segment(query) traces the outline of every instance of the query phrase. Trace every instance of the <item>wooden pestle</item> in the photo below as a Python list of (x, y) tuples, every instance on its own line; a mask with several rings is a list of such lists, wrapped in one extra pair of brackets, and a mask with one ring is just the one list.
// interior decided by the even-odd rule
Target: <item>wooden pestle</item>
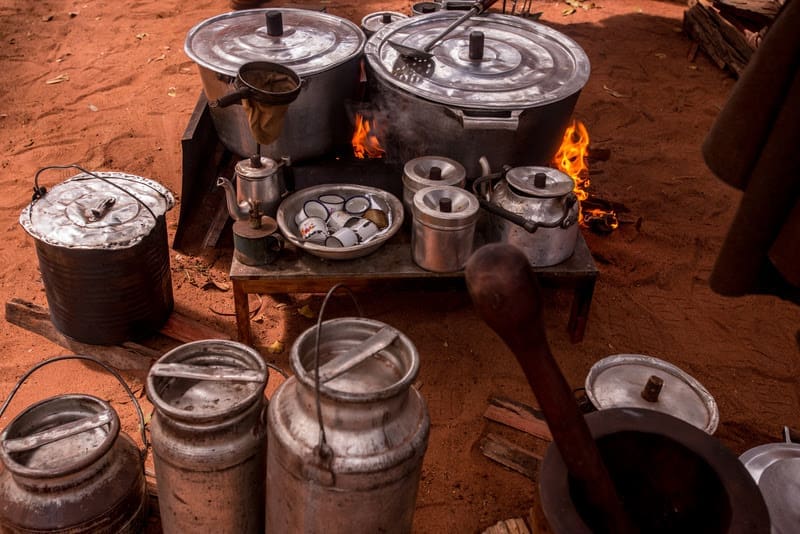
[(584, 488), (590, 505), (603, 524), (595, 526), (613, 534), (625, 534), (637, 532), (618, 495), (595, 442), (577, 405), (571, 390), (550, 351), (542, 319), (540, 294), (537, 281), (526, 257), (518, 248), (507, 244), (490, 244), (481, 248), (472, 255), (464, 269), (468, 290), (479, 315), (500, 337), (516, 357), (537, 399), (572, 481)]

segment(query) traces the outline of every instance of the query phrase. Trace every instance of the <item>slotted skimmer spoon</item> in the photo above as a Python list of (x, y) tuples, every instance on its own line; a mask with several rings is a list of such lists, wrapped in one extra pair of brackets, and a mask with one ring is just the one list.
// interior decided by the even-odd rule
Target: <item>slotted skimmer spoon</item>
[(459, 17), (444, 30), (421, 49), (401, 44), (388, 40), (388, 44), (394, 48), (405, 58), (420, 61), (430, 59), (433, 55), (430, 50), (457, 27), (469, 18), (485, 11), (494, 4), (498, 0), (481, 0), (474, 3), (472, 8)]

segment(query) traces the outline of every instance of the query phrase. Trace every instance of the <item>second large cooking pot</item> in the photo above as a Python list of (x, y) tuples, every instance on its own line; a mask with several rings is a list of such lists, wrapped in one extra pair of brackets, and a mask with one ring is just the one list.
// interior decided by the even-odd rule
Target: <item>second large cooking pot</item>
[[(277, 140), (263, 147), (260, 153), (275, 159), (286, 156), (299, 161), (324, 155), (336, 146), (347, 145), (352, 132), (344, 101), (355, 96), (359, 84), (360, 62), (366, 37), (357, 25), (345, 19), (322, 12), (301, 9), (281, 8), (244, 10), (219, 15), (199, 23), (189, 31), (185, 44), (186, 54), (197, 63), (206, 96), (210, 102), (234, 91), (238, 70), (243, 64), (255, 61), (266, 61), (290, 67), (302, 79), (300, 94), (287, 110), (282, 132)], [(250, 130), (247, 114), (241, 106), (209, 108), (219, 138), (225, 147), (240, 156), (247, 157), (257, 152), (257, 143)]]
[(403, 162), (425, 154), (435, 153), (452, 158), (464, 165), (470, 178), (480, 175), (479, 158), (485, 154), (492, 165), (548, 165), (559, 146), (579, 95), (589, 76), (589, 60), (582, 48), (570, 38), (544, 25), (518, 17), (494, 14), (471, 17), (430, 50), (434, 57), (424, 62), (402, 57), (392, 43), (421, 49), (459, 16), (461, 12), (443, 11), (435, 14), (405, 19), (385, 26), (368, 39), (365, 50), (372, 99), (385, 133), (382, 141), (389, 161)]

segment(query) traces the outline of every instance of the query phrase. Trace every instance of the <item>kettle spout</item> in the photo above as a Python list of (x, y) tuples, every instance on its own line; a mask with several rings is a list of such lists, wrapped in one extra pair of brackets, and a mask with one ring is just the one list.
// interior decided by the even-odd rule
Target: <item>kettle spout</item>
[(235, 220), (247, 220), (249, 217), (249, 207), (246, 205), (241, 205), (237, 203), (237, 196), (231, 181), (223, 177), (218, 177), (216, 184), (218, 187), (222, 187), (225, 191), (227, 204), (227, 208), (231, 217)]

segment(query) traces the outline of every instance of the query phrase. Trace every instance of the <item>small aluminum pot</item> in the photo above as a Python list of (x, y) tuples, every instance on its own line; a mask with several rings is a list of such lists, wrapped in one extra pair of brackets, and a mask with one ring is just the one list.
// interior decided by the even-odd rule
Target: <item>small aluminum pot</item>
[(479, 202), (475, 196), (461, 188), (450, 186), (434, 186), (420, 189), (413, 198), (412, 249), (413, 260), (424, 269), (436, 272), (453, 272), (462, 269), (472, 253), (476, 224), (478, 218)]
[(389, 11), (379, 11), (364, 16), (361, 21), (361, 27), (367, 37), (369, 38), (381, 28), (386, 25), (396, 21), (408, 18), (408, 16), (399, 12)]
[[(266, 61), (290, 67), (302, 80), (300, 94), (287, 110), (282, 132), (277, 140), (261, 148), (261, 154), (277, 159), (288, 155), (296, 162), (327, 154), (335, 147), (349, 144), (352, 131), (344, 102), (356, 96), (360, 80), (360, 62), (366, 37), (360, 28), (348, 20), (326, 13), (303, 9), (281, 8), (277, 9), (254, 9), (225, 13), (200, 22), (189, 31), (184, 46), (185, 52), (198, 66), (204, 92), (210, 102), (236, 91), (235, 84), (239, 68), (244, 64), (255, 61)], [(251, 131), (246, 111), (240, 106), (208, 108), (219, 138), (226, 148), (243, 157), (257, 153), (257, 143)]]

